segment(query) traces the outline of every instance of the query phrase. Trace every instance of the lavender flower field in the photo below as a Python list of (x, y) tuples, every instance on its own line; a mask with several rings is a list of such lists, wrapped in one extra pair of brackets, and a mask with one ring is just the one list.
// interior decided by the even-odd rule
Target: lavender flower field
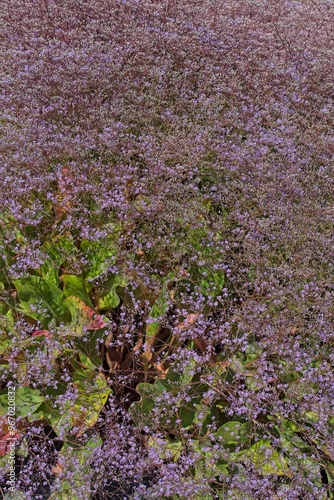
[(0, 498), (19, 500), (321, 500), (334, 499), (334, 6), (333, 0), (2, 0), (0, 11)]

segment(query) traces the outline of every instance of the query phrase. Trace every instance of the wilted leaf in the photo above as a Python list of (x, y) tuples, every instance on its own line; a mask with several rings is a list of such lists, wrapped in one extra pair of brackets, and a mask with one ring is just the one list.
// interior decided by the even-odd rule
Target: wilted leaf
[(193, 325), (195, 324), (197, 320), (200, 315), (199, 313), (192, 313), (188, 314), (185, 320), (181, 322), (177, 325), (176, 330), (177, 333), (181, 333), (189, 329)]

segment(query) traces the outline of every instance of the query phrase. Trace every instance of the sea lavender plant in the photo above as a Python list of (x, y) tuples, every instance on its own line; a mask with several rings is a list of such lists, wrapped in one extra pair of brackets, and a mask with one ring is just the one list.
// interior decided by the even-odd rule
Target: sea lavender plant
[(334, 5), (328, 0), (205, 0), (201, 2), (165, 0), (111, 0), (65, 1), (3, 0), (0, 22), (0, 142), (0, 273), (1, 437), (2, 491), (8, 495), (8, 421), (6, 415), (7, 384), (12, 381), (17, 387), (16, 495), (23, 491), (27, 498), (81, 499), (114, 498), (233, 498), (318, 499), (333, 498), (334, 459), (333, 422), (333, 138)]

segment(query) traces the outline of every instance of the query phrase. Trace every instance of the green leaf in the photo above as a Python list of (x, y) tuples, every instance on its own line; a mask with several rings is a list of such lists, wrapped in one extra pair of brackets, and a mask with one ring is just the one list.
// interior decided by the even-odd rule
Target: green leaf
[[(1, 333), (0, 346), (0, 354), (4, 354), (7, 349), (5, 346), (9, 347), (13, 343), (8, 339), (12, 336), (18, 334), (15, 330), (15, 322), (14, 318), (13, 309), (9, 309), (5, 314), (0, 314), (0, 329)], [(14, 310), (15, 312), (15, 305)]]
[(140, 401), (133, 402), (130, 408), (130, 412), (134, 420), (138, 423), (142, 421), (143, 415), (147, 415), (151, 412), (155, 405), (155, 398), (163, 394), (167, 390), (165, 382), (158, 379), (154, 384), (146, 383), (139, 383), (136, 389), (141, 397)]
[(71, 296), (66, 299), (72, 316), (72, 322), (64, 328), (63, 332), (58, 332), (60, 336), (69, 337), (74, 337), (75, 346), (78, 350), (87, 355), (94, 366), (98, 367), (103, 363), (100, 354), (100, 344), (103, 339), (108, 320), (98, 314), (91, 308), (85, 305), (82, 300), (73, 296)]
[(182, 370), (178, 371), (177, 369), (178, 365), (177, 361), (173, 366), (173, 368), (169, 369), (167, 374), (166, 381), (169, 381), (175, 384), (181, 385), (185, 385), (189, 384), (192, 380), (194, 376), (194, 370), (197, 364), (196, 360), (190, 358), (186, 364), (182, 363)]
[(77, 251), (73, 241), (69, 237), (68, 235), (64, 235), (66, 236), (58, 237), (51, 241), (45, 242), (42, 247), (48, 257), (44, 262), (40, 269), (40, 273), (43, 278), (57, 286), (59, 285), (59, 270), (61, 266), (68, 257), (72, 252)]
[[(78, 445), (77, 443), (69, 441), (65, 442), (58, 456), (58, 460), (64, 469), (64, 477), (60, 476), (60, 483), (58, 488), (52, 494), (49, 498), (55, 500), (79, 500), (83, 498), (83, 490), (85, 493), (85, 498), (91, 498), (87, 490), (89, 490), (89, 478), (92, 474), (92, 469), (89, 461), (94, 449), (102, 445), (102, 440), (98, 436), (94, 436), (84, 445)], [(65, 474), (70, 473), (71, 479), (67, 479)]]
[(96, 293), (97, 307), (99, 309), (112, 309), (116, 308), (119, 304), (121, 300), (118, 291), (121, 292), (128, 284), (128, 280), (124, 276), (115, 274), (109, 274), (106, 281), (100, 284), (98, 289)]
[(85, 370), (81, 368), (73, 373), (73, 382), (78, 391), (78, 395), (75, 400), (69, 401), (64, 405), (61, 406), (61, 410), (49, 405), (43, 405), (40, 410), (48, 420), (56, 433), (63, 438), (69, 433), (73, 426), (77, 427), (77, 435), (80, 435), (96, 423), (100, 413), (107, 400), (109, 395), (112, 391), (107, 382), (102, 376), (90, 368)]
[(12, 341), (10, 339), (0, 338), (0, 355), (2, 355), (8, 351), (12, 345)]
[[(3, 500), (27, 500), (27, 497), (25, 492), (19, 491), (17, 490), (13, 492), (10, 491), (6, 492), (3, 498), (5, 499)], [(8, 458), (7, 461), (8, 463)]]
[(74, 382), (79, 391), (78, 397), (71, 409), (71, 414), (73, 425), (79, 427), (79, 433), (80, 435), (86, 430), (94, 425), (97, 421), (100, 413), (107, 400), (111, 390), (106, 381), (102, 376), (90, 370), (82, 370), (74, 372), (73, 376)]
[(168, 289), (164, 286), (161, 291), (152, 308), (148, 317), (149, 321), (146, 326), (146, 343), (150, 345), (154, 342), (156, 334), (157, 334), (160, 328), (160, 322), (163, 316), (168, 309), (170, 300), (169, 297)]
[(0, 258), (0, 282), (5, 283), (9, 283), (10, 281), (9, 277), (7, 274), (6, 269), (8, 269), (8, 265), (5, 260), (1, 257)]
[(69, 411), (71, 407), (71, 402), (66, 402), (62, 407), (61, 411), (57, 410), (57, 408), (49, 407), (48, 411), (44, 406), (40, 409), (44, 413), (44, 417), (48, 420), (55, 433), (63, 439), (70, 431), (73, 425)]
[(143, 382), (144, 383), (139, 383), (136, 389), (137, 391), (140, 395), (143, 401), (146, 397), (153, 397), (161, 395), (167, 390), (168, 390), (168, 385), (166, 388), (166, 385), (163, 380), (157, 379), (154, 384), (147, 383)]
[(90, 364), (96, 368), (102, 366), (102, 359), (100, 353), (100, 346), (101, 342), (104, 338), (104, 334), (99, 330), (95, 331), (90, 331), (85, 335), (84, 339), (78, 338), (75, 339), (75, 345), (78, 351), (80, 351), (80, 358), (82, 355), (83, 350), (87, 354), (86, 359), (87, 361), (89, 358)]
[(237, 421), (232, 421), (225, 424), (218, 429), (216, 433), (216, 437), (221, 437), (223, 445), (237, 445), (241, 443), (245, 443), (250, 441), (250, 425), (247, 423), (241, 423)]
[(70, 313), (63, 292), (53, 284), (37, 276), (30, 276), (13, 281), (18, 293), (20, 301), (18, 309), (23, 312), (28, 316), (41, 322), (43, 327), (47, 328), (50, 322), (54, 320), (58, 324), (61, 322), (66, 322), (70, 320)]
[(281, 475), (289, 475), (288, 468), (287, 464), (283, 456), (278, 453), (271, 445), (269, 440), (260, 440), (255, 443), (250, 449), (243, 453), (243, 456), (247, 456), (252, 461), (254, 465), (260, 469), (264, 475), (272, 474)]
[(215, 297), (220, 293), (223, 287), (225, 280), (225, 276), (223, 272), (216, 271), (212, 271), (206, 267), (199, 267), (201, 274), (206, 273), (207, 276), (201, 279), (200, 286), (201, 293), (206, 296)]
[(193, 426), (196, 414), (196, 408), (191, 408), (187, 406), (181, 406), (178, 413), (179, 413), (179, 418), (181, 419), (183, 428), (188, 429), (192, 427)]
[(161, 459), (164, 460), (172, 460), (176, 462), (180, 456), (181, 453), (184, 446), (181, 440), (177, 439), (174, 441), (166, 439), (164, 440), (160, 439), (158, 440), (152, 437), (148, 438), (148, 446), (154, 449), (158, 452)]
[[(93, 370), (97, 368), (96, 364), (93, 361), (91, 357), (87, 355), (80, 351), (79, 350), (79, 355), (81, 363), (83, 363), (86, 367), (91, 369)], [(88, 352), (90, 352), (89, 350)]]
[(106, 295), (98, 301), (97, 306), (98, 309), (112, 309), (116, 308), (119, 304), (120, 302), (120, 298), (116, 291), (114, 287), (113, 287), (107, 295)]
[[(40, 406), (44, 401), (44, 396), (37, 389), (33, 389), (29, 387), (20, 387), (15, 389), (15, 417), (26, 417), (31, 414), (36, 414)], [(0, 415), (6, 415), (8, 410), (8, 390), (0, 392)]]
[(225, 475), (227, 476), (231, 474), (228, 469), (229, 463), (225, 460), (214, 458), (213, 455), (214, 449), (210, 440), (205, 439), (203, 440), (198, 440), (194, 442), (194, 446), (196, 451), (200, 455), (195, 465), (194, 470), (194, 476), (197, 478), (206, 479), (213, 478), (218, 475)]
[(106, 273), (111, 265), (116, 261), (116, 242), (118, 233), (116, 230), (114, 238), (111, 237), (102, 242), (93, 242), (85, 239), (81, 244), (80, 248), (88, 262), (87, 270), (85, 274), (85, 280), (92, 281)]
[(91, 307), (93, 306), (90, 298), (86, 290), (85, 281), (84, 279), (74, 275), (62, 275), (60, 278), (64, 285), (64, 293), (65, 297), (74, 296), (82, 300), (86, 305)]

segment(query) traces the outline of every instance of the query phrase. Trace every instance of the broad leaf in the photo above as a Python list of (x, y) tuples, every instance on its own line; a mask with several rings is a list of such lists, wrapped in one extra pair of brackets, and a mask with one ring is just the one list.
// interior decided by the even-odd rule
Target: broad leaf
[(90, 307), (85, 304), (79, 297), (71, 296), (66, 299), (66, 302), (71, 313), (72, 318), (72, 322), (66, 330), (67, 334), (78, 337), (82, 336), (87, 334), (87, 331), (93, 330), (97, 330), (107, 327), (106, 323), (103, 318)]
[(96, 294), (97, 300), (97, 309), (112, 309), (116, 308), (119, 304), (121, 300), (119, 293), (128, 285), (128, 280), (124, 276), (116, 274), (110, 274), (107, 279), (105, 283), (100, 286)]
[(72, 252), (77, 251), (73, 241), (67, 235), (65, 236), (57, 237), (55, 240), (49, 241), (43, 244), (42, 249), (48, 255), (40, 269), (41, 277), (54, 284), (58, 286), (59, 282), (59, 270), (61, 266), (68, 257)]
[[(36, 389), (28, 387), (18, 387), (15, 391), (15, 417), (26, 417), (37, 412), (40, 406), (44, 400), (44, 396)], [(6, 391), (1, 391), (0, 398), (0, 415), (6, 415), (8, 410), (8, 393), (6, 388)]]
[(91, 307), (93, 306), (90, 298), (86, 290), (85, 281), (84, 279), (74, 275), (62, 275), (60, 278), (64, 285), (64, 293), (65, 297), (74, 296), (82, 300), (87, 306)]
[(98, 301), (97, 306), (98, 309), (112, 309), (116, 308), (119, 304), (121, 300), (114, 287), (113, 287), (108, 294), (103, 297)]
[(116, 244), (115, 242), (117, 234), (115, 232), (115, 238), (109, 238), (105, 241), (101, 242), (93, 242), (85, 239), (81, 244), (80, 248), (83, 253), (86, 260), (88, 261), (87, 270), (85, 274), (85, 280), (92, 281), (108, 272), (108, 269), (113, 265), (116, 260)]
[(210, 270), (206, 267), (200, 267), (199, 270), (203, 277), (203, 273), (207, 275), (201, 279), (200, 286), (201, 293), (206, 296), (215, 297), (220, 293), (223, 287), (225, 280), (224, 273)]
[(86, 444), (81, 446), (71, 442), (65, 442), (58, 456), (58, 461), (53, 470), (54, 474), (59, 477), (59, 485), (49, 498), (56, 500), (79, 500), (83, 498), (83, 494), (87, 494), (88, 489), (87, 481), (92, 473), (89, 461), (94, 449), (102, 445), (102, 440), (97, 436), (93, 436)]
[(250, 425), (247, 423), (243, 423), (236, 421), (232, 421), (225, 424), (218, 429), (216, 433), (216, 436), (221, 438), (221, 441), (224, 446), (229, 445), (237, 445), (241, 443), (245, 443), (250, 441)]
[(37, 276), (30, 276), (13, 281), (18, 293), (20, 300), (18, 310), (22, 311), (28, 316), (41, 322), (42, 325), (46, 330), (51, 321), (55, 321), (57, 325), (61, 322), (66, 322), (70, 320), (70, 312), (64, 296), (63, 292), (52, 283), (44, 279)]
[(286, 462), (283, 456), (278, 453), (271, 445), (269, 440), (260, 440), (255, 443), (250, 449), (243, 453), (244, 458), (246, 455), (252, 461), (254, 465), (260, 469), (264, 475), (272, 474), (281, 475), (289, 475), (288, 467)]
[(157, 334), (160, 328), (160, 322), (163, 316), (168, 309), (170, 300), (168, 290), (166, 287), (163, 287), (150, 312), (146, 328), (146, 343), (151, 345), (154, 342), (156, 334)]

